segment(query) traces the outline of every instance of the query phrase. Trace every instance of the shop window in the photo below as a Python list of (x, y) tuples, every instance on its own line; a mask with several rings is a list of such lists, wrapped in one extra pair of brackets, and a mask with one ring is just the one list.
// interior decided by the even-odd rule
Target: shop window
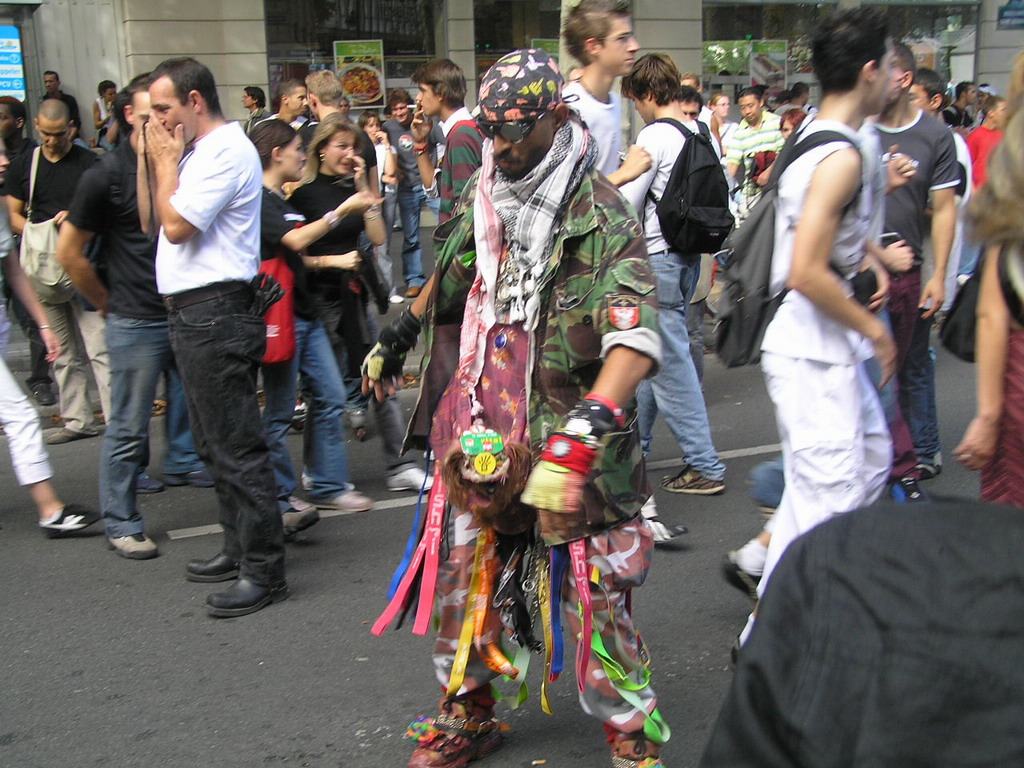
[[(441, 0), (265, 0), (266, 28), (271, 98), (276, 97), (278, 83), (291, 78), (302, 78), (312, 70), (331, 67), (333, 63), (333, 41), (378, 39), (383, 40), (386, 70), (389, 57), (394, 61), (400, 80), (404, 79), (407, 61), (421, 62), (436, 56), (435, 32), (441, 15)], [(390, 70), (386, 72), (389, 85), (394, 78)]]
[(475, 44), (477, 59), (478, 75), (482, 75), (495, 61), (503, 55), (514, 50), (531, 46), (534, 40), (558, 40), (560, 32), (560, 4), (558, 0), (474, 0)]

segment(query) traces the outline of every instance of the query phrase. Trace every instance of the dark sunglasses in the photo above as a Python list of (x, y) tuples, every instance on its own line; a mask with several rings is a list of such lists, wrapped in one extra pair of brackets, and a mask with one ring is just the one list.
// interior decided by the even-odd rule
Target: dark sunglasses
[(536, 118), (526, 118), (514, 121), (497, 123), (484, 121), (478, 118), (475, 123), (485, 138), (493, 139), (498, 136), (513, 144), (523, 142), (534, 129), (537, 123), (544, 119), (550, 112)]

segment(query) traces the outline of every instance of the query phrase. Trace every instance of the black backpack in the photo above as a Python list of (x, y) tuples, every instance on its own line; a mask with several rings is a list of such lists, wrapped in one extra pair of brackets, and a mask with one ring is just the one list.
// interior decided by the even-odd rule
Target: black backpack
[(675, 119), (663, 118), (655, 121), (671, 124), (685, 136), (684, 146), (676, 160), (660, 200), (649, 191), (647, 196), (654, 201), (663, 236), (673, 250), (685, 254), (718, 252), (732, 228), (735, 220), (729, 209), (729, 188), (718, 156), (711, 142), (710, 132), (705, 124), (697, 121), (698, 133), (691, 132)]
[(795, 134), (788, 139), (775, 163), (770, 180), (744, 222), (734, 232), (726, 245), (728, 256), (720, 265), (718, 278), (724, 285), (717, 305), (716, 352), (723, 364), (732, 367), (758, 363), (763, 335), (786, 294), (785, 290), (773, 297), (770, 293), (770, 279), (774, 246), (777, 202), (777, 182), (790, 164), (811, 149), (832, 142), (840, 141), (853, 145), (848, 137), (836, 131), (823, 130), (804, 138), (802, 134)]

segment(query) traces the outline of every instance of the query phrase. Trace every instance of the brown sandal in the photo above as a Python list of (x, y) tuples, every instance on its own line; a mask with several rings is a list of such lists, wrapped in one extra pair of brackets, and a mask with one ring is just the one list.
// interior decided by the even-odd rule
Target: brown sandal
[(486, 757), (500, 748), (503, 741), (503, 731), (508, 731), (508, 726), (493, 716), (493, 706), (482, 705), (467, 696), (443, 698), (440, 703), (440, 713), (432, 719), (422, 717), (411, 723), (406, 736), (420, 743), (408, 762), (408, 768), (464, 768), (469, 762)]
[(618, 733), (610, 738), (612, 758), (612, 768), (664, 768), (664, 764), (659, 757), (660, 746), (647, 738), (642, 732), (628, 734)]

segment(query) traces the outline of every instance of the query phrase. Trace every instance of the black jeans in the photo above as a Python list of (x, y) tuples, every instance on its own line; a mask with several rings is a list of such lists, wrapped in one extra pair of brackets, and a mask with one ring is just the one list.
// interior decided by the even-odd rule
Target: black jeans
[(277, 502), (276, 482), (257, 403), (257, 374), (265, 346), (265, 321), (250, 313), (251, 292), (242, 291), (171, 311), (169, 318), (171, 344), (185, 391), (197, 453), (213, 474), (224, 535), (223, 553), (240, 562), (240, 576), (264, 586), (281, 584), (285, 581), (282, 521)]

